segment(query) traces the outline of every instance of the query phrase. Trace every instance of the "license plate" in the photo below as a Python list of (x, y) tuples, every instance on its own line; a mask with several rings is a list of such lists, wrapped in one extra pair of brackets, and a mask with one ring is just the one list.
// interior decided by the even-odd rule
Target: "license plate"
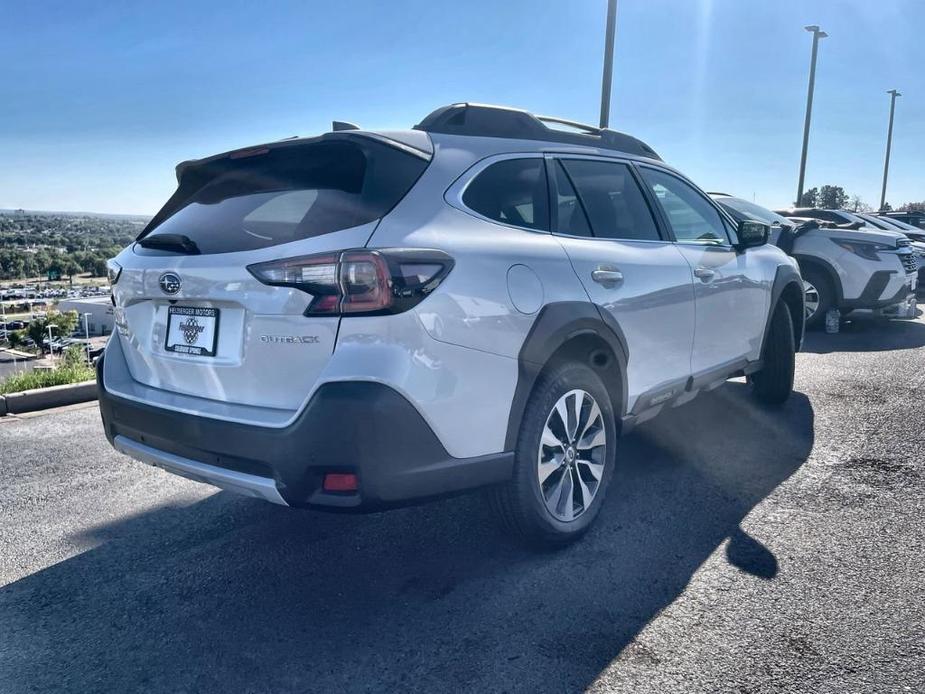
[(217, 343), (219, 315), (218, 309), (209, 308), (174, 306), (168, 306), (166, 350), (172, 352), (203, 356), (215, 356)]

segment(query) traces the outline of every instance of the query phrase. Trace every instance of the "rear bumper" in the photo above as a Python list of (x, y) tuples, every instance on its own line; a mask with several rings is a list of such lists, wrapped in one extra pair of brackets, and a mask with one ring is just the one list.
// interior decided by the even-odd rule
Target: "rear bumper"
[[(509, 480), (513, 466), (513, 452), (469, 458), (452, 458), (414, 407), (396, 391), (382, 384), (367, 382), (337, 382), (322, 385), (293, 424), (283, 428), (262, 427), (197, 416), (148, 405), (115, 396), (104, 388), (102, 358), (97, 365), (100, 409), (107, 438), (116, 449), (136, 459), (198, 481), (286, 505), (349, 510), (371, 510), (402, 505)], [(356, 473), (360, 487), (356, 493), (326, 492), (322, 486), (325, 473)]]

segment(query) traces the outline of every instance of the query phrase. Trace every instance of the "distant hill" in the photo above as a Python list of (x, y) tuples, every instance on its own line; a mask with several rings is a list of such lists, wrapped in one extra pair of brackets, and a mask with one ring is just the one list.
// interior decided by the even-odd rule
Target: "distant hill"
[(4, 209), (0, 208), (0, 215), (18, 215), (41, 216), (74, 217), (97, 217), (107, 219), (121, 219), (140, 220), (146, 223), (154, 215), (138, 215), (110, 213), (71, 211), (23, 210), (25, 209)]
[(134, 240), (150, 218), (145, 216), (132, 215), (18, 210), (0, 210), (0, 280), (11, 280), (41, 276), (70, 276), (81, 273), (89, 273), (103, 277), (106, 273), (106, 261)]

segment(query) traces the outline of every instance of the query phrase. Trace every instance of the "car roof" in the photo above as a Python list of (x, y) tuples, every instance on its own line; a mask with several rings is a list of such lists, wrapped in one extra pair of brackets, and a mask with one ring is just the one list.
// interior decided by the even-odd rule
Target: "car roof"
[[(570, 153), (635, 159), (652, 162), (676, 173), (681, 173), (665, 164), (654, 150), (639, 139), (617, 131), (599, 128), (554, 117), (538, 116), (520, 109), (465, 102), (438, 108), (409, 130), (365, 130), (351, 123), (334, 120), (331, 132), (309, 137), (294, 137), (222, 152), (205, 158), (183, 161), (176, 166), (176, 173), (178, 181), (186, 170), (226, 158), (243, 158), (264, 153), (269, 150), (324, 141), (362, 138), (378, 141), (429, 161), (434, 155), (436, 142), (467, 151), (481, 157), (504, 153), (539, 151), (564, 154)], [(579, 132), (567, 132), (549, 127), (548, 123), (564, 125)]]

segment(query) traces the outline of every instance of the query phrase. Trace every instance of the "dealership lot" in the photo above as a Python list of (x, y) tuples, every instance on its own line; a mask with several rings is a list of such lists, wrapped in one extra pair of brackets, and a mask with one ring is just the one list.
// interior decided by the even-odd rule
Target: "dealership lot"
[(279, 691), (705, 691), (920, 691), (925, 670), (925, 475), (920, 462), (925, 445), (925, 320), (849, 325), (840, 335), (810, 334), (797, 363), (796, 393), (781, 411), (762, 410), (735, 381), (643, 426), (622, 442), (619, 470), (598, 523), (584, 540), (556, 554), (535, 554), (516, 545), (499, 530), (479, 494), (378, 515), (348, 516), (293, 511), (220, 492), (132, 462), (110, 449), (93, 405), (0, 423), (0, 691)]

